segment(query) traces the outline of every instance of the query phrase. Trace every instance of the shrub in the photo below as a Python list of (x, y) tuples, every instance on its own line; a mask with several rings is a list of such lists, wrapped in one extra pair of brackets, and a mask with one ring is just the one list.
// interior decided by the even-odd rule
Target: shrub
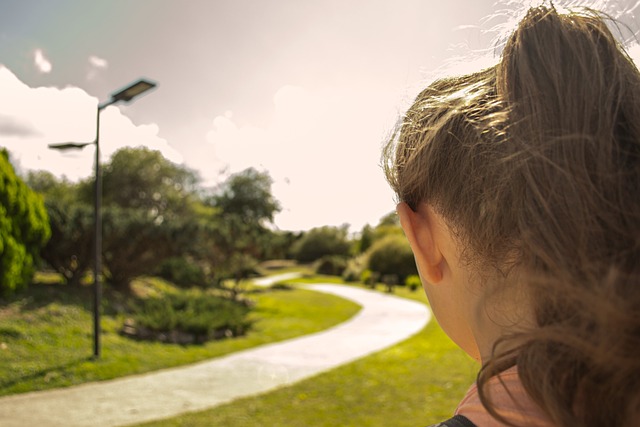
[(316, 274), (320, 274), (336, 276), (341, 276), (343, 273), (347, 265), (347, 262), (345, 258), (340, 256), (325, 256), (318, 260), (315, 269)]
[(355, 271), (350, 269), (348, 265), (347, 264), (347, 268), (343, 271), (342, 278), (345, 282), (355, 282), (357, 281), (359, 277)]
[(381, 281), (385, 284), (387, 292), (392, 293), (395, 286), (399, 283), (399, 279), (398, 275), (394, 274), (386, 274), (382, 276)]
[(292, 251), (293, 257), (298, 261), (304, 263), (312, 262), (328, 255), (348, 256), (350, 248), (350, 243), (347, 238), (348, 231), (346, 227), (334, 227), (324, 226), (326, 227), (315, 228), (308, 231), (298, 240), (293, 244)]
[(372, 288), (375, 288), (375, 286), (378, 281), (380, 276), (379, 273), (371, 271), (372, 270), (367, 269), (363, 270), (360, 276), (360, 282)]
[(201, 267), (187, 259), (179, 257), (175, 257), (166, 260), (160, 265), (158, 273), (159, 276), (179, 286), (202, 285), (205, 283), (205, 274)]
[(269, 287), (270, 290), (283, 291), (288, 291), (293, 290), (293, 286), (286, 283), (282, 283), (280, 282), (274, 284)]
[(342, 274), (342, 279), (347, 282), (355, 282), (361, 280), (361, 276), (366, 265), (366, 256), (360, 255), (355, 257), (348, 260), (346, 267)]
[(177, 325), (177, 316), (170, 297), (165, 295), (164, 297), (154, 297), (146, 299), (136, 309), (137, 313), (135, 317), (136, 325), (158, 332), (168, 332), (174, 330)]
[(223, 298), (198, 292), (166, 294), (161, 297), (149, 298), (141, 301), (138, 305), (133, 319), (135, 327), (135, 336), (142, 339), (153, 339), (165, 342), (190, 343), (201, 343), (208, 340), (221, 338), (227, 336), (235, 336), (244, 334), (250, 326), (250, 321), (246, 318), (251, 308), (246, 304), (236, 302)]
[(368, 252), (369, 257), (368, 268), (373, 271), (380, 273), (381, 276), (390, 275), (397, 275), (398, 279), (398, 283), (403, 283), (407, 276), (418, 274), (417, 273), (414, 257), (408, 242), (404, 236), (391, 234), (375, 242)]

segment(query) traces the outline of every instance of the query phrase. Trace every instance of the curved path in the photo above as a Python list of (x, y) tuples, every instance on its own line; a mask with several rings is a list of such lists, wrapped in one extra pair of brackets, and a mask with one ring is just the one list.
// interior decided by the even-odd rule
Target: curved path
[(332, 294), (357, 302), (362, 308), (352, 319), (327, 330), (298, 338), (254, 348), (196, 364), (117, 379), (46, 391), (20, 394), (0, 398), (0, 424), (5, 427), (42, 426), (120, 426), (175, 416), (187, 412), (207, 409), (246, 396), (266, 392), (281, 386), (288, 385), (352, 361), (397, 343), (420, 331), (431, 318), (426, 305), (402, 298), (350, 286), (330, 284), (314, 284), (305, 286), (313, 290)]

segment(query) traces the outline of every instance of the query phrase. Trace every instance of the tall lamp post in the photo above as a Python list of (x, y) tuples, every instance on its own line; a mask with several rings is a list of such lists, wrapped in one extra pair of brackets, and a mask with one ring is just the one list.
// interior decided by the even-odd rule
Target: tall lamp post
[(95, 144), (95, 179), (94, 194), (95, 198), (94, 211), (94, 222), (95, 226), (94, 233), (95, 237), (94, 258), (94, 301), (93, 305), (94, 337), (93, 355), (97, 360), (101, 355), (101, 343), (100, 312), (102, 289), (100, 278), (101, 266), (102, 244), (102, 221), (101, 212), (102, 182), (100, 164), (99, 136), (100, 132), (100, 114), (105, 108), (118, 102), (129, 102), (140, 95), (155, 87), (156, 83), (143, 79), (139, 80), (112, 94), (110, 100), (98, 104), (96, 116), (96, 133), (95, 140), (90, 142), (78, 143), (71, 142), (56, 144), (49, 144), (49, 148), (58, 150), (79, 149), (89, 145)]

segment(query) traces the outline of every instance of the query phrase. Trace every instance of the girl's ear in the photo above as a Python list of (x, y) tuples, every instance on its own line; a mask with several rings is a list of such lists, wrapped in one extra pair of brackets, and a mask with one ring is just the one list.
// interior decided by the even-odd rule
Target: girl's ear
[(443, 269), (442, 265), (444, 258), (438, 244), (434, 218), (430, 217), (428, 208), (414, 211), (404, 202), (397, 205), (397, 211), (401, 225), (412, 249), (420, 275), (425, 280), (431, 284), (437, 284), (443, 279)]

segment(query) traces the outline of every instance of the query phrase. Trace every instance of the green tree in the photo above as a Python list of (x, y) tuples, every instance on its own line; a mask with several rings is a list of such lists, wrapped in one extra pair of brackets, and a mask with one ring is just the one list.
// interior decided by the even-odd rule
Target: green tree
[[(115, 153), (103, 169), (103, 234), (102, 249), (104, 273), (111, 285), (124, 291), (128, 290), (131, 280), (137, 276), (154, 272), (168, 258), (182, 256), (195, 241), (194, 229), (197, 224), (194, 206), (197, 202), (196, 192), (198, 179), (193, 171), (169, 161), (159, 152), (145, 148), (124, 148)], [(93, 180), (87, 180), (80, 185), (80, 199), (85, 202), (93, 201)]]
[(217, 207), (226, 215), (234, 214), (240, 217), (246, 222), (256, 226), (273, 222), (274, 215), (281, 210), (280, 204), (273, 196), (271, 192), (272, 180), (268, 172), (260, 172), (253, 168), (248, 168), (238, 173), (231, 175), (222, 185), (218, 194), (214, 195), (212, 199), (212, 204)]
[(332, 255), (347, 257), (351, 246), (348, 237), (348, 227), (345, 225), (340, 227), (325, 226), (311, 229), (302, 236), (293, 246), (292, 251), (294, 258), (301, 262), (312, 262), (325, 256)]
[(218, 188), (217, 193), (207, 199), (207, 204), (216, 209), (204, 221), (205, 231), (200, 233), (201, 243), (199, 252), (202, 260), (210, 266), (210, 279), (221, 286), (227, 286), (233, 298), (237, 298), (241, 290), (241, 285), (248, 276), (253, 273), (258, 262), (267, 256), (281, 251), (281, 247), (275, 248), (274, 245), (281, 245), (289, 236), (280, 236), (266, 226), (273, 222), (274, 215), (280, 210), (280, 205), (271, 192), (272, 180), (268, 173), (250, 168), (232, 175)]
[(207, 223), (202, 223), (197, 234), (198, 248), (196, 258), (208, 266), (208, 282), (220, 288), (229, 290), (232, 299), (237, 299), (242, 289), (242, 284), (245, 279), (254, 272), (257, 264), (262, 255), (264, 246), (261, 241), (262, 230), (254, 227), (244, 221), (240, 216), (233, 214), (221, 214), (208, 219)]
[[(191, 212), (191, 206), (197, 186), (198, 178), (194, 172), (185, 167), (176, 164), (163, 157), (160, 152), (146, 148), (123, 148), (115, 153), (109, 162), (103, 166), (103, 185), (102, 194), (104, 206), (115, 206), (128, 209), (141, 209), (151, 218), (160, 217), (164, 220), (182, 216), (186, 213)], [(81, 199), (88, 203), (92, 203), (94, 195), (93, 180), (87, 180), (81, 186)]]
[(73, 286), (78, 286), (83, 275), (91, 266), (94, 259), (94, 231), (95, 217), (93, 207), (77, 202), (69, 204), (59, 202), (55, 200), (47, 200), (45, 204), (47, 209), (51, 231), (51, 238), (41, 251), (42, 259), (65, 278), (66, 283)]
[(81, 203), (78, 198), (78, 184), (69, 182), (66, 178), (58, 179), (51, 173), (47, 171), (29, 171), (26, 180), (27, 184), (35, 191), (41, 194), (44, 198), (51, 231), (51, 237), (40, 253), (41, 258), (52, 268), (63, 276), (67, 284), (77, 286), (86, 270), (90, 268), (93, 261), (94, 241), (94, 226), (95, 216), (93, 206), (86, 203)]
[(384, 238), (389, 235), (405, 236), (400, 225), (399, 218), (395, 212), (391, 212), (380, 219), (380, 221), (373, 230), (373, 235), (371, 241), (371, 243)]
[(378, 227), (383, 226), (400, 226), (399, 218), (396, 212), (392, 211), (381, 218), (379, 222)]
[(367, 251), (375, 239), (375, 235), (374, 230), (370, 225), (366, 224), (361, 231), (357, 239), (354, 243), (354, 255), (360, 254)]
[(301, 232), (284, 231), (280, 230), (270, 231), (269, 235), (265, 237), (266, 250), (263, 255), (265, 259), (292, 259), (292, 251), (291, 249), (295, 242), (302, 236)]
[(112, 286), (122, 291), (128, 291), (132, 279), (138, 276), (153, 273), (162, 262), (172, 257), (183, 255), (196, 237), (197, 225), (187, 218), (168, 221), (161, 221), (158, 217), (150, 218), (146, 211), (141, 209), (125, 209), (110, 205), (103, 210), (103, 257), (106, 277)]
[(3, 149), (0, 153), (0, 293), (9, 294), (22, 287), (26, 286), (32, 278), (37, 257), (40, 250), (46, 243), (50, 236), (48, 220), (42, 197), (29, 188), (15, 173), (14, 169), (9, 160), (8, 152)]
[(69, 206), (78, 202), (78, 184), (68, 181), (65, 177), (58, 179), (49, 171), (40, 170), (38, 171), (29, 171), (25, 181), (30, 188), (43, 196), (46, 201), (54, 201), (62, 206)]

